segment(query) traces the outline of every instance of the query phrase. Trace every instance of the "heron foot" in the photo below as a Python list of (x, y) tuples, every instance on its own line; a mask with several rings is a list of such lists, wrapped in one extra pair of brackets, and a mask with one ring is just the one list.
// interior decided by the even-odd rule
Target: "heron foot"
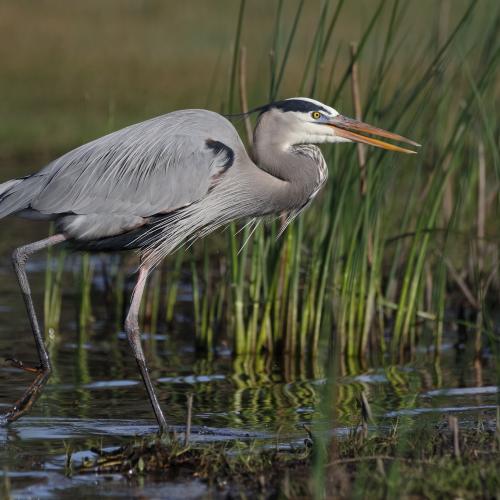
[(163, 439), (167, 439), (165, 440), (169, 441), (174, 438), (174, 433), (170, 432), (170, 431), (166, 422), (165, 420), (164, 423), (160, 424), (157, 432), (158, 438)]
[(37, 373), (37, 374), (43, 371), (41, 364), (35, 367), (24, 364), (22, 361), (18, 360), (15, 358), (6, 358), (5, 361), (10, 363), (12, 367), (17, 368), (30, 373)]
[(37, 375), (32, 383), (20, 398), (4, 413), (0, 414), (0, 425), (6, 425), (16, 420), (29, 411), (39, 396), (49, 377), (51, 372), (51, 369), (44, 369), (40, 368), (37, 372)]

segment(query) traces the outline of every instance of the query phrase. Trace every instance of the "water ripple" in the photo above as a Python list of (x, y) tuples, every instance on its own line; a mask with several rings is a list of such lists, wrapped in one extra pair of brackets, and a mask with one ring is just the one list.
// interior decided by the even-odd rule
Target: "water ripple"
[(438, 389), (429, 391), (424, 394), (427, 396), (460, 396), (471, 395), (494, 394), (498, 394), (500, 391), (499, 387), (495, 386), (484, 386), (486, 387), (450, 388)]

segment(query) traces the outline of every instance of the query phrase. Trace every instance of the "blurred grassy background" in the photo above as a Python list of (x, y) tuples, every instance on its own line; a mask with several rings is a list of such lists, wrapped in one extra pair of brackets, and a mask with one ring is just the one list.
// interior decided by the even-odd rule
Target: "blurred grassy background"
[[(2, 65), (0, 80), (0, 160), (10, 176), (12, 167), (4, 160), (36, 158), (36, 163), (16, 162), (21, 173), (30, 172), (63, 151), (117, 128), (178, 108), (189, 107), (207, 107), (218, 110), (226, 97), (239, 3), (232, 0), (193, 1), (183, 2), (171, 0), (87, 0), (83, 2), (60, 0), (1, 0), (0, 5), (0, 58)], [(277, 1), (253, 0), (246, 7), (241, 44), (247, 47), (248, 89), (250, 106), (266, 102), (270, 68), (269, 55), (272, 45)], [(425, 0), (406, 2), (404, 22), (410, 27), (401, 42), (405, 46), (395, 57), (408, 61), (414, 57), (422, 32), (438, 31), (438, 13), (444, 8), (446, 23), (453, 25), (468, 2), (460, 0), (447, 1)], [(349, 0), (343, 8), (340, 22), (336, 25), (326, 60), (328, 69), (339, 48), (337, 63), (339, 76), (349, 61), (348, 41), (358, 41), (378, 4), (373, 0)], [(306, 0), (280, 94), (284, 96), (296, 95), (322, 6), (320, 1)], [(362, 61), (368, 61), (381, 52), (390, 11), (387, 7), (383, 12), (368, 47), (363, 52)], [(283, 38), (290, 29), (298, 2), (286, 0), (283, 5), (280, 30)], [(478, 30), (496, 1), (484, 0), (471, 28)], [(391, 71), (390, 79), (398, 79), (397, 72)], [(342, 101), (333, 105), (344, 109)]]

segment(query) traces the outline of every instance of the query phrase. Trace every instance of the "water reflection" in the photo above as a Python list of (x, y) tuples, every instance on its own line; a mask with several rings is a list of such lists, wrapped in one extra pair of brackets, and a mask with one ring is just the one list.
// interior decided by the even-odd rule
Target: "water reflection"
[[(300, 442), (305, 436), (304, 425), (321, 427), (342, 434), (360, 422), (360, 395), (366, 396), (376, 421), (382, 426), (400, 418), (432, 419), (437, 422), (445, 413), (455, 412), (463, 422), (473, 421), (477, 416), (495, 414), (498, 394), (492, 360), (486, 357), (478, 363), (473, 350), (455, 349), (453, 342), (445, 343), (439, 358), (427, 350), (417, 350), (415, 361), (406, 365), (392, 365), (383, 357), (363, 367), (355, 361), (344, 364), (338, 387), (335, 430), (322, 414), (320, 404), (326, 381), (324, 359), (308, 360), (288, 357), (252, 356), (232, 357), (226, 348), (213, 353), (199, 354), (194, 348), (194, 335), (186, 320), (159, 332), (149, 325), (144, 334), (144, 346), (161, 403), (171, 424), (181, 433), (185, 420), (187, 394), (193, 394), (193, 439), (206, 440), (256, 439), (284, 445)], [(137, 435), (155, 432), (156, 425), (125, 336), (96, 289), (89, 303), (90, 290), (78, 288), (63, 296), (60, 329), (50, 337), (49, 348), (54, 366), (54, 375), (30, 414), (7, 428), (0, 429), (0, 470), (8, 467), (11, 484), (19, 496), (50, 496), (54, 488), (75, 492), (81, 487), (90, 488), (86, 478), (68, 480), (63, 476), (65, 449), (87, 450), (98, 442), (108, 446)], [(15, 283), (0, 279), (3, 307), (8, 311), (0, 325), (0, 354), (29, 362), (35, 359), (35, 349)], [(15, 400), (30, 382), (30, 375), (3, 364), (0, 368), (0, 409)], [(44, 267), (33, 263), (33, 278), (36, 304), (43, 304), (42, 289)], [(108, 478), (117, 494), (124, 486), (121, 477)], [(98, 494), (102, 485), (96, 483), (92, 494)], [(93, 272), (90, 262), (85, 272)], [(193, 482), (193, 488), (203, 486)]]

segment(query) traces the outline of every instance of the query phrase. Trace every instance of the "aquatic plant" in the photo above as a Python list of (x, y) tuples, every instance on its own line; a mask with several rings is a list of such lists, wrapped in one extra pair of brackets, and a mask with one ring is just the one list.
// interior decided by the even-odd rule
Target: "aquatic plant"
[[(222, 341), (231, 343), (236, 354), (271, 352), (313, 357), (334, 340), (339, 342), (344, 364), (353, 364), (373, 353), (390, 351), (395, 360), (412, 354), (424, 333), (439, 353), (444, 326), (458, 323), (476, 335), (478, 350), (493, 338), (494, 328), (489, 311), (498, 305), (498, 241), (494, 221), (498, 218), (500, 169), (497, 119), (490, 103), (498, 103), (498, 88), (495, 70), (500, 54), (496, 36), (500, 12), (471, 1), (452, 13), (442, 9), (433, 30), (422, 31), (412, 27), (408, 5), (382, 0), (370, 12), (356, 43), (336, 36), (346, 8), (345, 2), (322, 2), (305, 58), (295, 56), (305, 4), (299, 0), (291, 13), (280, 0), (277, 4), (269, 49), (269, 80), (249, 81), (246, 59), (251, 48), (244, 47), (246, 2), (240, 2), (226, 88), (221, 102), (212, 96), (212, 105), (227, 113), (248, 110), (248, 102), (265, 102), (290, 93), (308, 95), (332, 103), (345, 112), (416, 138), (424, 144), (418, 157), (406, 158), (357, 146), (338, 146), (324, 150), (330, 167), (328, 186), (308, 210), (292, 223), (280, 238), (282, 219), (260, 224), (243, 221), (189, 249), (180, 249), (150, 281), (142, 317), (152, 331), (166, 324), (175, 329), (174, 315), (179, 287), (191, 286), (196, 347), (210, 352)], [(57, 276), (48, 270), (46, 300), (47, 327), (58, 322)], [(129, 294), (120, 266), (113, 266), (108, 281), (115, 284), (115, 309), (118, 317)], [(248, 116), (236, 123), (251, 148), (250, 120)], [(286, 81), (290, 69), (304, 68), (298, 82)]]

